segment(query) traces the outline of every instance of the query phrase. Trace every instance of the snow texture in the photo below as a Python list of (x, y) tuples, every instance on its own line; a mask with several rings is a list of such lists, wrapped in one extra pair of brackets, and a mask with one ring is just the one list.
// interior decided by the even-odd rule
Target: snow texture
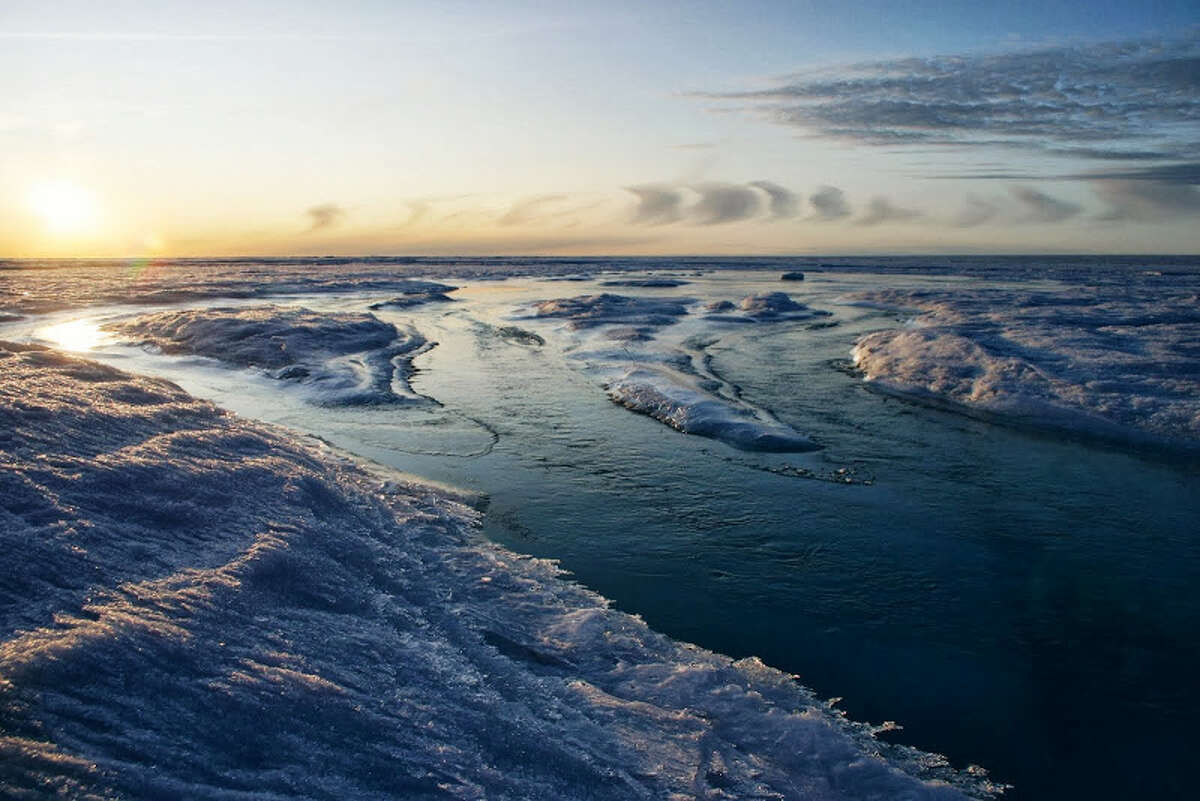
[[(715, 439), (745, 451), (802, 452), (819, 448), (815, 442), (778, 420), (767, 410), (751, 405), (740, 397), (740, 391), (712, 371), (711, 361), (704, 349), (719, 338), (688, 337), (683, 343), (659, 343), (659, 331), (680, 322), (698, 302), (690, 298), (649, 298), (602, 294), (538, 301), (528, 319), (564, 319), (577, 336), (573, 355), (597, 375), (611, 400), (637, 413), (644, 414), (682, 432)], [(825, 314), (796, 303), (782, 292), (747, 297), (742, 303), (743, 315), (708, 315), (707, 321), (759, 322), (780, 319), (804, 319)], [(581, 348), (599, 338), (620, 347)]]
[(475, 513), (446, 496), (357, 465), (316, 442), (299, 441), (191, 398), (174, 386), (29, 345), (0, 345), (0, 552), (0, 784), (8, 797), (259, 799), (946, 799), (988, 795), (992, 786), (976, 773), (954, 773), (938, 757), (879, 743), (870, 727), (849, 722), (786, 676), (752, 659), (736, 661), (664, 638), (590, 592), (562, 580), (551, 562), (523, 558), (482, 542), (472, 531)]
[(687, 307), (691, 299), (670, 299), (635, 297), (605, 293), (597, 295), (589, 295), (540, 301), (534, 305), (534, 318), (559, 318), (567, 320), (573, 330), (602, 326), (622, 326), (612, 330), (614, 340), (651, 338), (653, 329), (668, 325), (687, 313)]
[(806, 320), (818, 317), (830, 316), (828, 312), (812, 309), (805, 305), (795, 301), (786, 293), (777, 291), (751, 295), (744, 298), (736, 305), (729, 301), (716, 301), (706, 305), (710, 320), (725, 322), (764, 322)]
[(368, 307), (373, 310), (390, 309), (402, 309), (418, 307), (431, 303), (450, 302), (454, 300), (447, 293), (457, 290), (458, 287), (431, 281), (406, 280), (397, 283), (397, 288), (403, 294), (389, 300), (375, 303)]
[(972, 289), (925, 291), (880, 291), (859, 295), (861, 305), (902, 310), (918, 315), (905, 327), (866, 335), (855, 344), (852, 358), (867, 380), (880, 389), (1027, 426), (1071, 431), (1124, 441), (1193, 450), (1200, 448), (1200, 295), (1190, 291), (1168, 292), (1155, 288), (1101, 286), (1037, 292)]
[(650, 416), (682, 432), (716, 439), (743, 450), (767, 452), (797, 452), (813, 450), (818, 447), (811, 439), (774, 420), (766, 420), (748, 406), (718, 399), (712, 392), (701, 389), (703, 379), (693, 379), (679, 372), (640, 366), (627, 371), (620, 377), (608, 382), (606, 388), (610, 398), (633, 411)]
[(398, 403), (417, 399), (408, 384), (412, 358), (431, 347), (424, 337), (411, 328), (402, 333), (392, 324), (365, 313), (319, 313), (304, 309), (263, 306), (259, 307), (199, 309), (161, 312), (111, 324), (106, 329), (171, 354), (181, 353), (209, 357), (235, 367), (256, 368), (275, 378), (300, 382), (310, 390), (315, 402), (326, 406)]

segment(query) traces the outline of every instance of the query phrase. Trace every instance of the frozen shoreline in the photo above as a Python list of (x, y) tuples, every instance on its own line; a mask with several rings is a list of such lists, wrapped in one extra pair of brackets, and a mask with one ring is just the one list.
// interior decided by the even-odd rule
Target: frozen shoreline
[(619, 798), (709, 797), (851, 798), (872, 797), (952, 798), (988, 793), (987, 779), (950, 770), (937, 757), (875, 741), (872, 727), (847, 721), (785, 675), (752, 659), (736, 661), (657, 635), (638, 619), (610, 609), (602, 597), (562, 579), (553, 563), (518, 556), (483, 541), (472, 530), (477, 514), (430, 487), (383, 480), (326, 448), (223, 412), (164, 381), (142, 378), (35, 346), (3, 344), (0, 348), (0, 447), (4, 549), (16, 566), (0, 582), (0, 746), (3, 784), (37, 794), (206, 797)]

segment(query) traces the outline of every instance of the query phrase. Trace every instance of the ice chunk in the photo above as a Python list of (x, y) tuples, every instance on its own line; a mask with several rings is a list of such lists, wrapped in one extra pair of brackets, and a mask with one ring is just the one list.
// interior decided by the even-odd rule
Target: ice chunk
[(905, 328), (879, 332), (861, 338), (852, 350), (854, 362), (872, 385), (888, 391), (937, 402), (959, 410), (1033, 427), (1071, 430), (1105, 437), (1193, 450), (1200, 449), (1200, 372), (1196, 370), (1200, 332), (1200, 305), (1196, 298), (1096, 288), (1031, 293), (997, 290), (893, 291), (865, 293), (858, 302), (885, 308), (916, 309), (920, 315)]
[(258, 307), (172, 311), (142, 316), (106, 326), (111, 331), (173, 354), (182, 353), (210, 357), (234, 366), (257, 368), (278, 379), (302, 382), (313, 394), (315, 402), (331, 405), (392, 403), (416, 399), (406, 381), (411, 372), (411, 359), (429, 347), (427, 340), (412, 328), (403, 331), (366, 313), (319, 313), (304, 309), (264, 306)]
[(814, 309), (793, 300), (786, 292), (768, 292), (748, 296), (744, 298), (735, 306), (731, 301), (721, 301), (710, 303), (706, 307), (711, 319), (726, 322), (764, 322), (802, 320), (825, 316), (830, 316), (828, 312)]
[(606, 388), (610, 398), (633, 411), (650, 416), (682, 432), (716, 439), (743, 450), (770, 452), (796, 452), (813, 450), (819, 447), (810, 439), (771, 419), (758, 416), (748, 407), (721, 400), (711, 394), (712, 385), (706, 387), (701, 379), (689, 385), (682, 383), (680, 374), (645, 368), (636, 368), (607, 383)]
[(429, 281), (408, 280), (399, 282), (397, 288), (403, 294), (389, 300), (375, 303), (369, 306), (371, 310), (412, 308), (431, 303), (450, 302), (454, 300), (447, 293), (457, 290), (457, 287), (446, 284)]
[(431, 303), (446, 302), (453, 302), (454, 299), (443, 293), (436, 292), (428, 293), (415, 293), (403, 295), (392, 299), (371, 304), (368, 308), (373, 310), (413, 308)]
[(693, 301), (689, 299), (670, 299), (635, 297), (605, 293), (597, 295), (589, 295), (541, 301), (534, 304), (534, 318), (561, 318), (567, 320), (573, 329), (578, 329), (615, 324), (644, 327), (660, 327), (668, 325), (687, 313), (687, 305)]
[(540, 347), (545, 344), (545, 339), (540, 335), (517, 326), (502, 326), (496, 329), (496, 334), (502, 339), (506, 341), (528, 346)]

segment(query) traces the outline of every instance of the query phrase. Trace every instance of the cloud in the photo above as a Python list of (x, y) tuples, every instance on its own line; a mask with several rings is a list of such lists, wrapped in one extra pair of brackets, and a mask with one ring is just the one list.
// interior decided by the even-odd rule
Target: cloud
[(345, 209), (333, 203), (327, 203), (308, 208), (305, 213), (310, 219), (310, 226), (306, 231), (311, 232), (330, 228), (338, 224), (346, 214)]
[(1024, 212), (1020, 218), (1020, 222), (1037, 223), (1053, 223), (1060, 222), (1075, 216), (1082, 210), (1080, 206), (1054, 198), (1047, 194), (1029, 187), (1018, 186), (1011, 189), (1012, 194), (1021, 202)]
[[(1198, 147), (1194, 127), (1200, 120), (1200, 40), (1194, 39), (1103, 43), (1014, 53), (900, 59), (861, 64), (839, 70), (799, 74), (763, 90), (701, 94), (706, 98), (732, 100), (769, 114), (772, 119), (822, 137), (877, 145), (918, 144), (1015, 147), (1081, 158), (1139, 160), (1194, 157)], [(1178, 134), (1192, 126), (1186, 142)]]
[(999, 214), (1000, 208), (996, 203), (968, 195), (964, 202), (964, 207), (954, 219), (953, 224), (959, 227), (973, 227), (992, 220)]
[(875, 197), (869, 202), (866, 213), (857, 221), (862, 225), (876, 225), (889, 222), (906, 221), (922, 216), (921, 212), (894, 206), (890, 201), (883, 197)]
[(700, 225), (714, 225), (748, 219), (757, 215), (761, 207), (759, 194), (747, 186), (719, 183), (709, 183), (693, 187), (700, 195), (700, 200), (689, 209), (691, 218)]
[(511, 206), (508, 212), (498, 219), (498, 224), (504, 226), (523, 225), (537, 220), (547, 208), (566, 199), (567, 195), (559, 194), (547, 194), (533, 197), (518, 201)]
[(638, 204), (633, 214), (632, 221), (637, 224), (660, 225), (675, 222), (681, 219), (683, 198), (682, 192), (674, 187), (663, 185), (643, 185), (625, 188), (638, 198)]
[(799, 213), (800, 198), (789, 190), (773, 182), (765, 180), (752, 181), (749, 185), (767, 194), (769, 201), (769, 214), (772, 219), (784, 219), (794, 217)]
[(1182, 185), (1200, 185), (1200, 162), (1166, 164), (1134, 169), (1093, 171), (1064, 177), (1087, 180), (1153, 181), (1165, 184)]
[(1143, 222), (1156, 222), (1200, 215), (1200, 190), (1196, 186), (1187, 184), (1131, 180), (1108, 180), (1095, 183), (1095, 191), (1109, 208), (1099, 219), (1111, 221), (1128, 220)]
[(852, 213), (841, 189), (829, 186), (821, 186), (808, 200), (815, 210), (815, 215), (818, 219), (829, 221), (847, 217)]
[[(625, 187), (639, 199), (632, 215), (633, 223), (647, 225), (662, 225), (684, 221), (700, 225), (716, 225), (766, 217), (777, 220), (796, 217), (802, 199), (790, 190), (769, 180), (758, 180), (748, 183), (708, 182), (686, 185), (660, 183)], [(836, 188), (823, 187), (813, 200), (821, 218), (832, 219), (849, 215), (850, 211)]]

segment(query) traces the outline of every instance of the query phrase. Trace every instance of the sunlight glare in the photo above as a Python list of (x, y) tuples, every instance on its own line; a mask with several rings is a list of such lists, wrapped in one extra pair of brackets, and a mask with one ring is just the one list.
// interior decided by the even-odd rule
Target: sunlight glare
[(28, 197), (28, 206), (41, 220), (46, 229), (55, 234), (66, 234), (80, 232), (92, 226), (98, 218), (98, 208), (93, 192), (73, 182), (65, 180), (54, 180), (37, 183), (30, 191)]
[(39, 332), (40, 337), (46, 340), (56, 347), (64, 350), (76, 352), (85, 352), (97, 347), (109, 339), (108, 335), (102, 332), (98, 322), (92, 320), (80, 319), (58, 324), (46, 328)]

